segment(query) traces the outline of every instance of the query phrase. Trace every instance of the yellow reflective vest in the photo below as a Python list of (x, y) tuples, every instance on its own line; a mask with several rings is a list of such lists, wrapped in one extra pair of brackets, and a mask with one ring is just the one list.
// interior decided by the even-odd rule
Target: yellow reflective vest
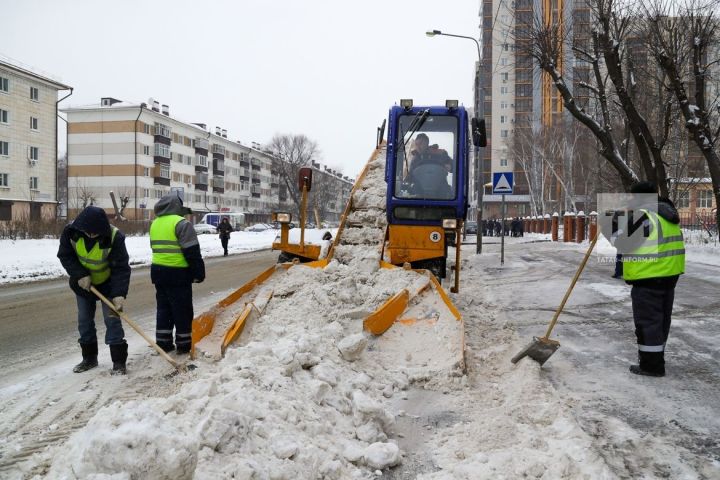
[(109, 263), (107, 259), (111, 251), (118, 228), (111, 226), (111, 240), (109, 248), (100, 248), (100, 244), (99, 239), (92, 248), (88, 251), (85, 244), (84, 237), (81, 236), (77, 241), (70, 241), (82, 266), (90, 272), (91, 280), (92, 285), (99, 285), (105, 282), (109, 279), (111, 273)]
[(668, 221), (656, 212), (641, 209), (647, 216), (652, 226), (652, 230), (649, 236), (644, 240), (643, 244), (632, 252), (623, 256), (623, 278), (628, 281), (675, 276), (684, 273), (685, 259), (685, 247), (682, 232), (679, 224), (675, 224)]
[(152, 264), (162, 266), (180, 268), (187, 268), (189, 265), (182, 252), (175, 230), (177, 224), (185, 218), (178, 215), (165, 215), (156, 218), (152, 223), (150, 229), (150, 241), (153, 254), (152, 257)]

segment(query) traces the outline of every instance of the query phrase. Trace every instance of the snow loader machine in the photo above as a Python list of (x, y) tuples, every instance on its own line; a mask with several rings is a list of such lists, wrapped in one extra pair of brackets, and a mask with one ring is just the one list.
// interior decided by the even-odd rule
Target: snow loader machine
[[(290, 298), (273, 298), (273, 290), (288, 270), (296, 267), (325, 269), (333, 260), (348, 266), (359, 260), (374, 262), (376, 270), (404, 269), (412, 279), (361, 319), (362, 327), (372, 343), (368, 348), (380, 358), (407, 366), (434, 366), (464, 369), (464, 331), (461, 315), (441, 285), (451, 271), (454, 282), (450, 292), (459, 293), (461, 232), (468, 208), (469, 153), (472, 146), (484, 147), (486, 142), (484, 121), (474, 118), (469, 121), (467, 111), (454, 100), (448, 100), (444, 106), (414, 106), (412, 100), (401, 100), (400, 105), (391, 107), (388, 122), (388, 140), (383, 142), (385, 123), (378, 130), (376, 148), (355, 182), (327, 258), (318, 259), (319, 246), (305, 244), (303, 238), (306, 202), (312, 175), (311, 169), (301, 169), (298, 180), (302, 196), (300, 212), (301, 243), (292, 244), (288, 238), (289, 213), (276, 213), (273, 219), (281, 224), (281, 237), (272, 247), (281, 251), (280, 261), (194, 319), (192, 332), (193, 354), (221, 358), (249, 322), (259, 321), (270, 302), (292, 302)], [(454, 261), (448, 262), (448, 254), (454, 254)]]

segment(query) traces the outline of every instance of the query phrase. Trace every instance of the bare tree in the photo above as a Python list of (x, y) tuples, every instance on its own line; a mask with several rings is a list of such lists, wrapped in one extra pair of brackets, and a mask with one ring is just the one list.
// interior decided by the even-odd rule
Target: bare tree
[(86, 180), (79, 181), (76, 177), (75, 180), (75, 185), (68, 188), (73, 191), (74, 195), (72, 196), (73, 202), (72, 206), (78, 210), (81, 210), (90, 205), (94, 205), (96, 198), (94, 190), (90, 187), (88, 185)]
[[(647, 47), (668, 79), (667, 86), (678, 103), (692, 140), (706, 161), (712, 183), (716, 206), (720, 206), (720, 157), (718, 153), (718, 140), (720, 136), (720, 106), (717, 84), (712, 88), (720, 60), (718, 9), (720, 5), (718, 0), (656, 0), (641, 4), (646, 18), (638, 33), (647, 37)], [(720, 207), (716, 212), (716, 223), (720, 226)]]
[(299, 212), (301, 200), (301, 194), (298, 184), (298, 172), (301, 167), (311, 166), (313, 161), (318, 159), (320, 152), (316, 142), (304, 135), (276, 134), (267, 146), (270, 151), (281, 160), (277, 165), (280, 183), (285, 186), (285, 190), (292, 202), (295, 213)]

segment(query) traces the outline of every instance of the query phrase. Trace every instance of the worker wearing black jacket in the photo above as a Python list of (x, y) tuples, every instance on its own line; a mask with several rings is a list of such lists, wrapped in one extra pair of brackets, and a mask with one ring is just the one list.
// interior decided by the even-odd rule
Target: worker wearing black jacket
[[(192, 224), (183, 217), (192, 212), (183, 206), (182, 200), (173, 192), (160, 199), (154, 207), (156, 218), (150, 227), (150, 240), (152, 251), (151, 279), (156, 289), (157, 312), (156, 317), (156, 340), (158, 345), (166, 351), (171, 351), (177, 348), (177, 353), (188, 353), (191, 348), (191, 331), (193, 315), (192, 290), (192, 283), (201, 283), (205, 277), (205, 267), (201, 254), (198, 239)], [(175, 331), (175, 342), (173, 345), (173, 327)]]
[(652, 182), (638, 182), (631, 187), (631, 194), (648, 194), (649, 198), (645, 203), (641, 197), (625, 214), (634, 216), (625, 224), (625, 229), (637, 231), (638, 235), (621, 235), (617, 231), (603, 232), (623, 254), (623, 276), (627, 284), (632, 285), (631, 296), (638, 350), (639, 364), (630, 366), (631, 373), (639, 375), (661, 377), (665, 375), (665, 364), (664, 353), (670, 330), (675, 288), (680, 275), (684, 273), (685, 261), (685, 246), (678, 213), (670, 199), (657, 197), (657, 188)]
[[(72, 371), (79, 373), (97, 366), (98, 348), (94, 318), (98, 299), (89, 289), (91, 285), (106, 297), (110, 298), (118, 310), (122, 310), (128, 291), (131, 272), (124, 234), (109, 223), (108, 217), (103, 209), (90, 205), (82, 211), (73, 222), (64, 227), (57, 256), (70, 277), (69, 284), (75, 294), (78, 307), (78, 328), (80, 336), (79, 340), (83, 359)], [(109, 345), (113, 367), (112, 374), (126, 374), (127, 345), (121, 321), (111, 309), (102, 303), (103, 318), (106, 326), (105, 343)]]

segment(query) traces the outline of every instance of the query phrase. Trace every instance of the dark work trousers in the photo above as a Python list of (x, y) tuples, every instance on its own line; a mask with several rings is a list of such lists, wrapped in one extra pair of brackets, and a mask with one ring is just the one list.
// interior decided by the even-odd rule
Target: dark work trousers
[(227, 237), (222, 237), (220, 238), (222, 246), (224, 250), (224, 255), (228, 255), (228, 246), (229, 238)]
[(640, 363), (640, 368), (647, 371), (664, 373), (664, 352), (669, 333), (671, 322), (671, 317), (674, 299), (674, 287), (662, 289), (644, 287), (633, 284), (631, 294), (633, 313)]
[[(76, 299), (78, 308), (78, 328), (80, 336), (79, 341), (80, 344), (97, 344), (97, 336), (94, 318), (96, 310), (96, 305), (99, 300), (76, 295)], [(106, 345), (125, 344), (124, 332), (120, 318), (103, 303), (101, 303), (103, 316), (106, 328), (105, 341)]]
[(192, 287), (191, 283), (184, 285), (162, 285), (155, 283), (157, 304), (156, 327), (156, 342), (162, 347), (171, 347), (173, 343), (173, 326), (175, 330), (175, 344), (178, 350), (189, 349), (191, 345), (191, 329), (193, 316)]
[(616, 254), (616, 255), (615, 265), (614, 278), (619, 278), (623, 276), (622, 254)]

